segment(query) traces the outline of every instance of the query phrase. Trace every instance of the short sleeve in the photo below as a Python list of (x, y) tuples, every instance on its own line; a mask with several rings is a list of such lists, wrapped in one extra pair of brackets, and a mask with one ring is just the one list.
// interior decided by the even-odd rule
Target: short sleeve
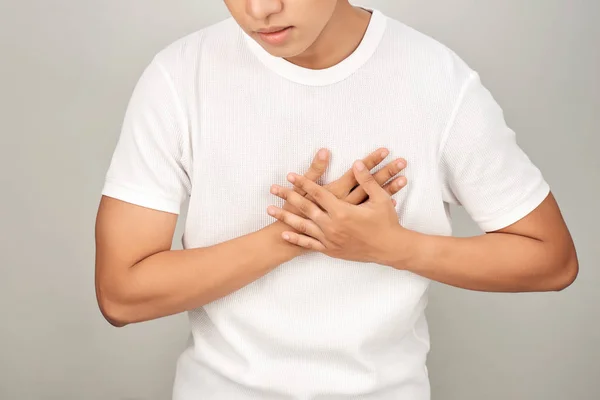
[(139, 79), (134, 89), (127, 108), (119, 139), (108, 170), (102, 194), (130, 203), (157, 210), (179, 214), (181, 206), (189, 195), (191, 189), (190, 176), (191, 150), (187, 126), (179, 99), (169, 74), (155, 58), (146, 68)]
[(446, 133), (442, 139), (440, 150), (440, 166), (442, 171), (444, 201), (462, 206), (483, 231), (490, 232), (506, 227), (520, 220), (536, 208), (549, 194), (550, 189), (541, 172), (517, 143), (515, 132), (508, 127), (505, 121), (503, 112), (489, 91), (482, 84), (478, 74), (474, 72), (464, 86)]

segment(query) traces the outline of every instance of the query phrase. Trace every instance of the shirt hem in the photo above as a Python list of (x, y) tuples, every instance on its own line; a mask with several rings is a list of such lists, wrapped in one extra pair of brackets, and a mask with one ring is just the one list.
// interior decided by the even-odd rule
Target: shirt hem
[(143, 193), (126, 185), (112, 181), (106, 181), (103, 188), (102, 193), (103, 195), (143, 207), (175, 214), (179, 214), (181, 206), (178, 202), (160, 197), (155, 195), (150, 197), (148, 193)]
[(506, 227), (520, 220), (526, 216), (541, 204), (543, 200), (547, 197), (550, 191), (550, 187), (546, 181), (542, 181), (535, 190), (531, 193), (517, 206), (512, 208), (510, 212), (505, 213), (498, 217), (483, 220), (481, 219), (477, 221), (480, 228), (487, 232), (495, 231)]

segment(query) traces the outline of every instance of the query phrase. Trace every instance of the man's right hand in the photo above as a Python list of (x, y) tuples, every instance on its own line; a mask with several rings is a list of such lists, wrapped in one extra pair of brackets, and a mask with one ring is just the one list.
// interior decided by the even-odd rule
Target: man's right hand
[[(346, 201), (352, 204), (357, 205), (367, 200), (368, 196), (357, 183), (351, 167), (347, 172), (335, 181), (323, 186), (338, 198)], [(399, 191), (405, 184), (405, 178), (401, 177), (387, 183), (406, 167), (406, 160), (399, 158), (388, 164), (374, 175), (376, 180), (391, 196)], [(314, 158), (309, 169), (304, 176), (314, 182), (316, 182), (322, 177), (326, 170), (329, 162), (329, 150), (322, 148)], [(389, 153), (386, 148), (380, 148), (370, 154), (362, 160), (369, 171), (378, 165), (386, 158)], [(282, 208), (300, 216), (304, 216), (304, 214), (294, 206), (285, 201)], [(294, 190), (312, 200), (310, 196), (298, 188), (294, 187)], [(395, 206), (395, 200), (391, 199)]]

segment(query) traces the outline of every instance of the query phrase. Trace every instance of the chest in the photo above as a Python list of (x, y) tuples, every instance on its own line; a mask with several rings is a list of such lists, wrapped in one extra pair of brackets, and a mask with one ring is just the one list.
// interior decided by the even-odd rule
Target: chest
[(429, 108), (423, 107), (416, 109), (410, 97), (397, 96), (397, 101), (388, 100), (389, 96), (381, 96), (382, 89), (374, 88), (373, 92), (312, 87), (293, 85), (288, 87), (283, 96), (281, 88), (272, 94), (267, 90), (252, 90), (246, 85), (229, 94), (222, 92), (201, 103), (194, 135), (194, 155), (204, 164), (210, 165), (221, 171), (221, 177), (238, 177), (248, 181), (256, 181), (263, 177), (270, 179), (279, 176), (283, 178), (289, 172), (301, 173), (308, 168), (313, 157), (319, 148), (326, 147), (332, 152), (329, 167), (324, 178), (325, 183), (336, 179), (350, 168), (354, 160), (362, 158), (379, 147), (385, 147), (391, 152), (388, 162), (397, 157), (405, 157), (411, 166), (428, 165), (428, 168), (408, 168), (406, 173), (428, 173), (436, 156), (440, 133), (443, 128)]
[(222, 237), (213, 237), (217, 241), (259, 229), (273, 221), (264, 211), (269, 204), (281, 206), (283, 201), (269, 193), (272, 184), (291, 187), (285, 176), (291, 172), (304, 175), (319, 148), (328, 148), (331, 155), (328, 168), (322, 178), (323, 185), (336, 180), (350, 169), (354, 161), (363, 158), (380, 147), (386, 147), (391, 153), (372, 173), (401, 156), (408, 161), (408, 166), (402, 174), (408, 178), (409, 187), (395, 195), (399, 217), (410, 223), (410, 217), (422, 225), (423, 221), (419, 213), (408, 213), (413, 205), (437, 201), (437, 152), (440, 132), (443, 128), (429, 108), (423, 107), (419, 112), (409, 99), (401, 98), (397, 102), (385, 101), (375, 94), (349, 90), (322, 90), (318, 88), (291, 86), (285, 95), (270, 96), (266, 90), (253, 91), (244, 86), (228, 94), (222, 91), (205, 101), (200, 101), (192, 134), (194, 160), (190, 214), (194, 219), (204, 221), (204, 225), (218, 226)]

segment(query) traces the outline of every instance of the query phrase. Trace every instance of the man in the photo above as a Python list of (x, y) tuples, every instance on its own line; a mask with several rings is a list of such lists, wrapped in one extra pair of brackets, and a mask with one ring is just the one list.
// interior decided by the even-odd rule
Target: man
[[(110, 323), (119, 326), (189, 311), (192, 340), (179, 359), (173, 393), (174, 400), (211, 399), (400, 399), (421, 400), (430, 398), (426, 361), (430, 341), (424, 312), (430, 280), (472, 290), (513, 292), (561, 290), (572, 283), (578, 272), (577, 256), (567, 228), (543, 175), (517, 145), (514, 133), (506, 126), (501, 109), (473, 71), (450, 49), (378, 11), (354, 7), (345, 0), (225, 0), (233, 17), (187, 36), (160, 51), (145, 70), (131, 98), (120, 138), (107, 175), (97, 221), (96, 289), (100, 308)], [(448, 204), (461, 204), (486, 234), (469, 238), (452, 238)], [(177, 215), (189, 199), (183, 250), (170, 251)]]

